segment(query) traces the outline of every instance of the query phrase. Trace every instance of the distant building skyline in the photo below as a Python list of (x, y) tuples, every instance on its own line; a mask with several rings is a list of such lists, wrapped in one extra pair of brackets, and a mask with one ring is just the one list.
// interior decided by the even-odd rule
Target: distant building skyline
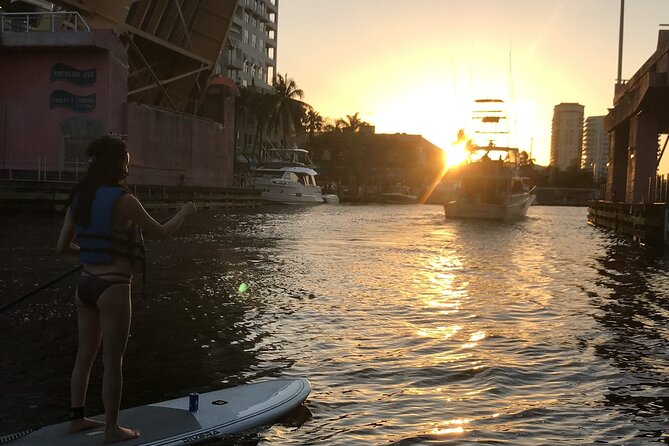
[(571, 166), (580, 167), (583, 141), (583, 128), (584, 106), (578, 103), (560, 103), (554, 107), (552, 124), (551, 139), (551, 144), (550, 165), (556, 167), (561, 170), (565, 170)]
[(606, 131), (604, 126), (605, 116), (592, 116), (585, 119), (581, 163), (581, 168), (591, 170), (593, 174), (593, 180), (598, 182), (606, 178), (610, 142), (609, 135)]

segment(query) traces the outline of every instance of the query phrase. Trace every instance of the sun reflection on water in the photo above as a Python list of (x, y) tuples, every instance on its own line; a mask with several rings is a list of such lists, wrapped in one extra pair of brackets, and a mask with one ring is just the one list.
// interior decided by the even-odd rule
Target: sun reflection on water
[(434, 427), (431, 433), (434, 435), (445, 435), (457, 433), (463, 433), (465, 429), (464, 430), (464, 425), (469, 423), (473, 420), (467, 419), (453, 419), (455, 420), (450, 420), (440, 423), (440, 426)]
[(437, 338), (444, 339), (448, 339), (452, 337), (462, 329), (462, 327), (458, 325), (448, 327), (442, 326), (432, 329), (426, 328), (422, 328), (417, 331), (417, 335), (421, 337)]

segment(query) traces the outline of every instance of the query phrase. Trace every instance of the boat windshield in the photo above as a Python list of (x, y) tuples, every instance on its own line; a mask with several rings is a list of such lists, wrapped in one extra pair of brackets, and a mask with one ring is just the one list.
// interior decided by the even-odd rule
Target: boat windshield
[(275, 163), (282, 164), (295, 165), (310, 166), (313, 164), (311, 159), (307, 150), (303, 149), (270, 149), (263, 151), (262, 156), (261, 156), (263, 164), (270, 164)]
[(254, 173), (254, 178), (263, 178), (267, 180), (272, 179), (281, 179), (294, 182), (298, 182), (306, 186), (316, 186), (317, 184), (314, 176), (306, 173), (296, 172), (274, 169), (257, 169)]
[(475, 148), (470, 151), (470, 159), (472, 162), (483, 161), (481, 162), (490, 161), (502, 161), (506, 164), (518, 165), (518, 150), (516, 149), (497, 147), (491, 146), (493, 147)]
[(254, 171), (254, 176), (258, 177), (269, 178), (283, 178), (284, 174), (284, 171), (280, 170), (264, 169), (258, 169)]
[(291, 181), (298, 182), (299, 180), (299, 178), (297, 174), (293, 172), (284, 172), (283, 177), (283, 179)]

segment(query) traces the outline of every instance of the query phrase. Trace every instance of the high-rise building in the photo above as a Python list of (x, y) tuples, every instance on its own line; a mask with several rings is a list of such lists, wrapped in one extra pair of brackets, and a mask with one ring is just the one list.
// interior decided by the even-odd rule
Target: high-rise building
[(278, 7), (279, 0), (237, 0), (237, 6), (216, 70), (217, 74), (229, 77), (242, 87), (255, 85), (260, 88), (270, 89), (274, 82), (276, 68), (278, 17)]
[[(271, 91), (275, 83), (277, 56), (277, 41), (279, 0), (236, 0), (237, 5), (215, 70), (216, 74), (232, 79), (240, 87), (253, 87), (257, 89)], [(236, 170), (245, 170), (258, 160), (257, 146), (264, 141), (257, 141), (256, 116), (243, 106), (236, 117), (235, 128)]]
[(609, 147), (609, 136), (605, 129), (604, 124), (605, 116), (594, 116), (586, 118), (584, 127), (583, 146), (581, 161), (581, 168), (591, 170), (593, 174), (593, 180), (599, 182), (606, 178)]
[(550, 164), (561, 170), (565, 170), (571, 166), (580, 167), (583, 137), (583, 128), (584, 106), (577, 103), (562, 103), (555, 106), (552, 124)]

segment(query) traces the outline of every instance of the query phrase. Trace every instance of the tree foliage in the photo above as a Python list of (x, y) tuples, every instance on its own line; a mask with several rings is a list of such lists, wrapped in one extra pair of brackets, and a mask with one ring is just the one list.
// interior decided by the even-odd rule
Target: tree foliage
[(301, 100), (304, 94), (302, 90), (298, 88), (296, 82), (287, 75), (278, 75), (273, 91), (264, 90), (254, 86), (240, 88), (240, 96), (238, 111), (238, 116), (245, 112), (255, 121), (255, 132), (253, 154), (255, 157), (260, 146), (267, 138), (269, 133), (280, 134), (282, 146), (287, 147), (293, 137), (304, 132), (304, 126), (306, 114), (311, 107)]
[(291, 135), (303, 132), (302, 122), (308, 105), (301, 100), (304, 95), (303, 90), (299, 89), (296, 83), (293, 79), (289, 78), (287, 74), (283, 75), (278, 74), (275, 84), (276, 107), (275, 112), (272, 117), (272, 122), (275, 132), (281, 130), (283, 147), (287, 147), (289, 142), (289, 135)]

